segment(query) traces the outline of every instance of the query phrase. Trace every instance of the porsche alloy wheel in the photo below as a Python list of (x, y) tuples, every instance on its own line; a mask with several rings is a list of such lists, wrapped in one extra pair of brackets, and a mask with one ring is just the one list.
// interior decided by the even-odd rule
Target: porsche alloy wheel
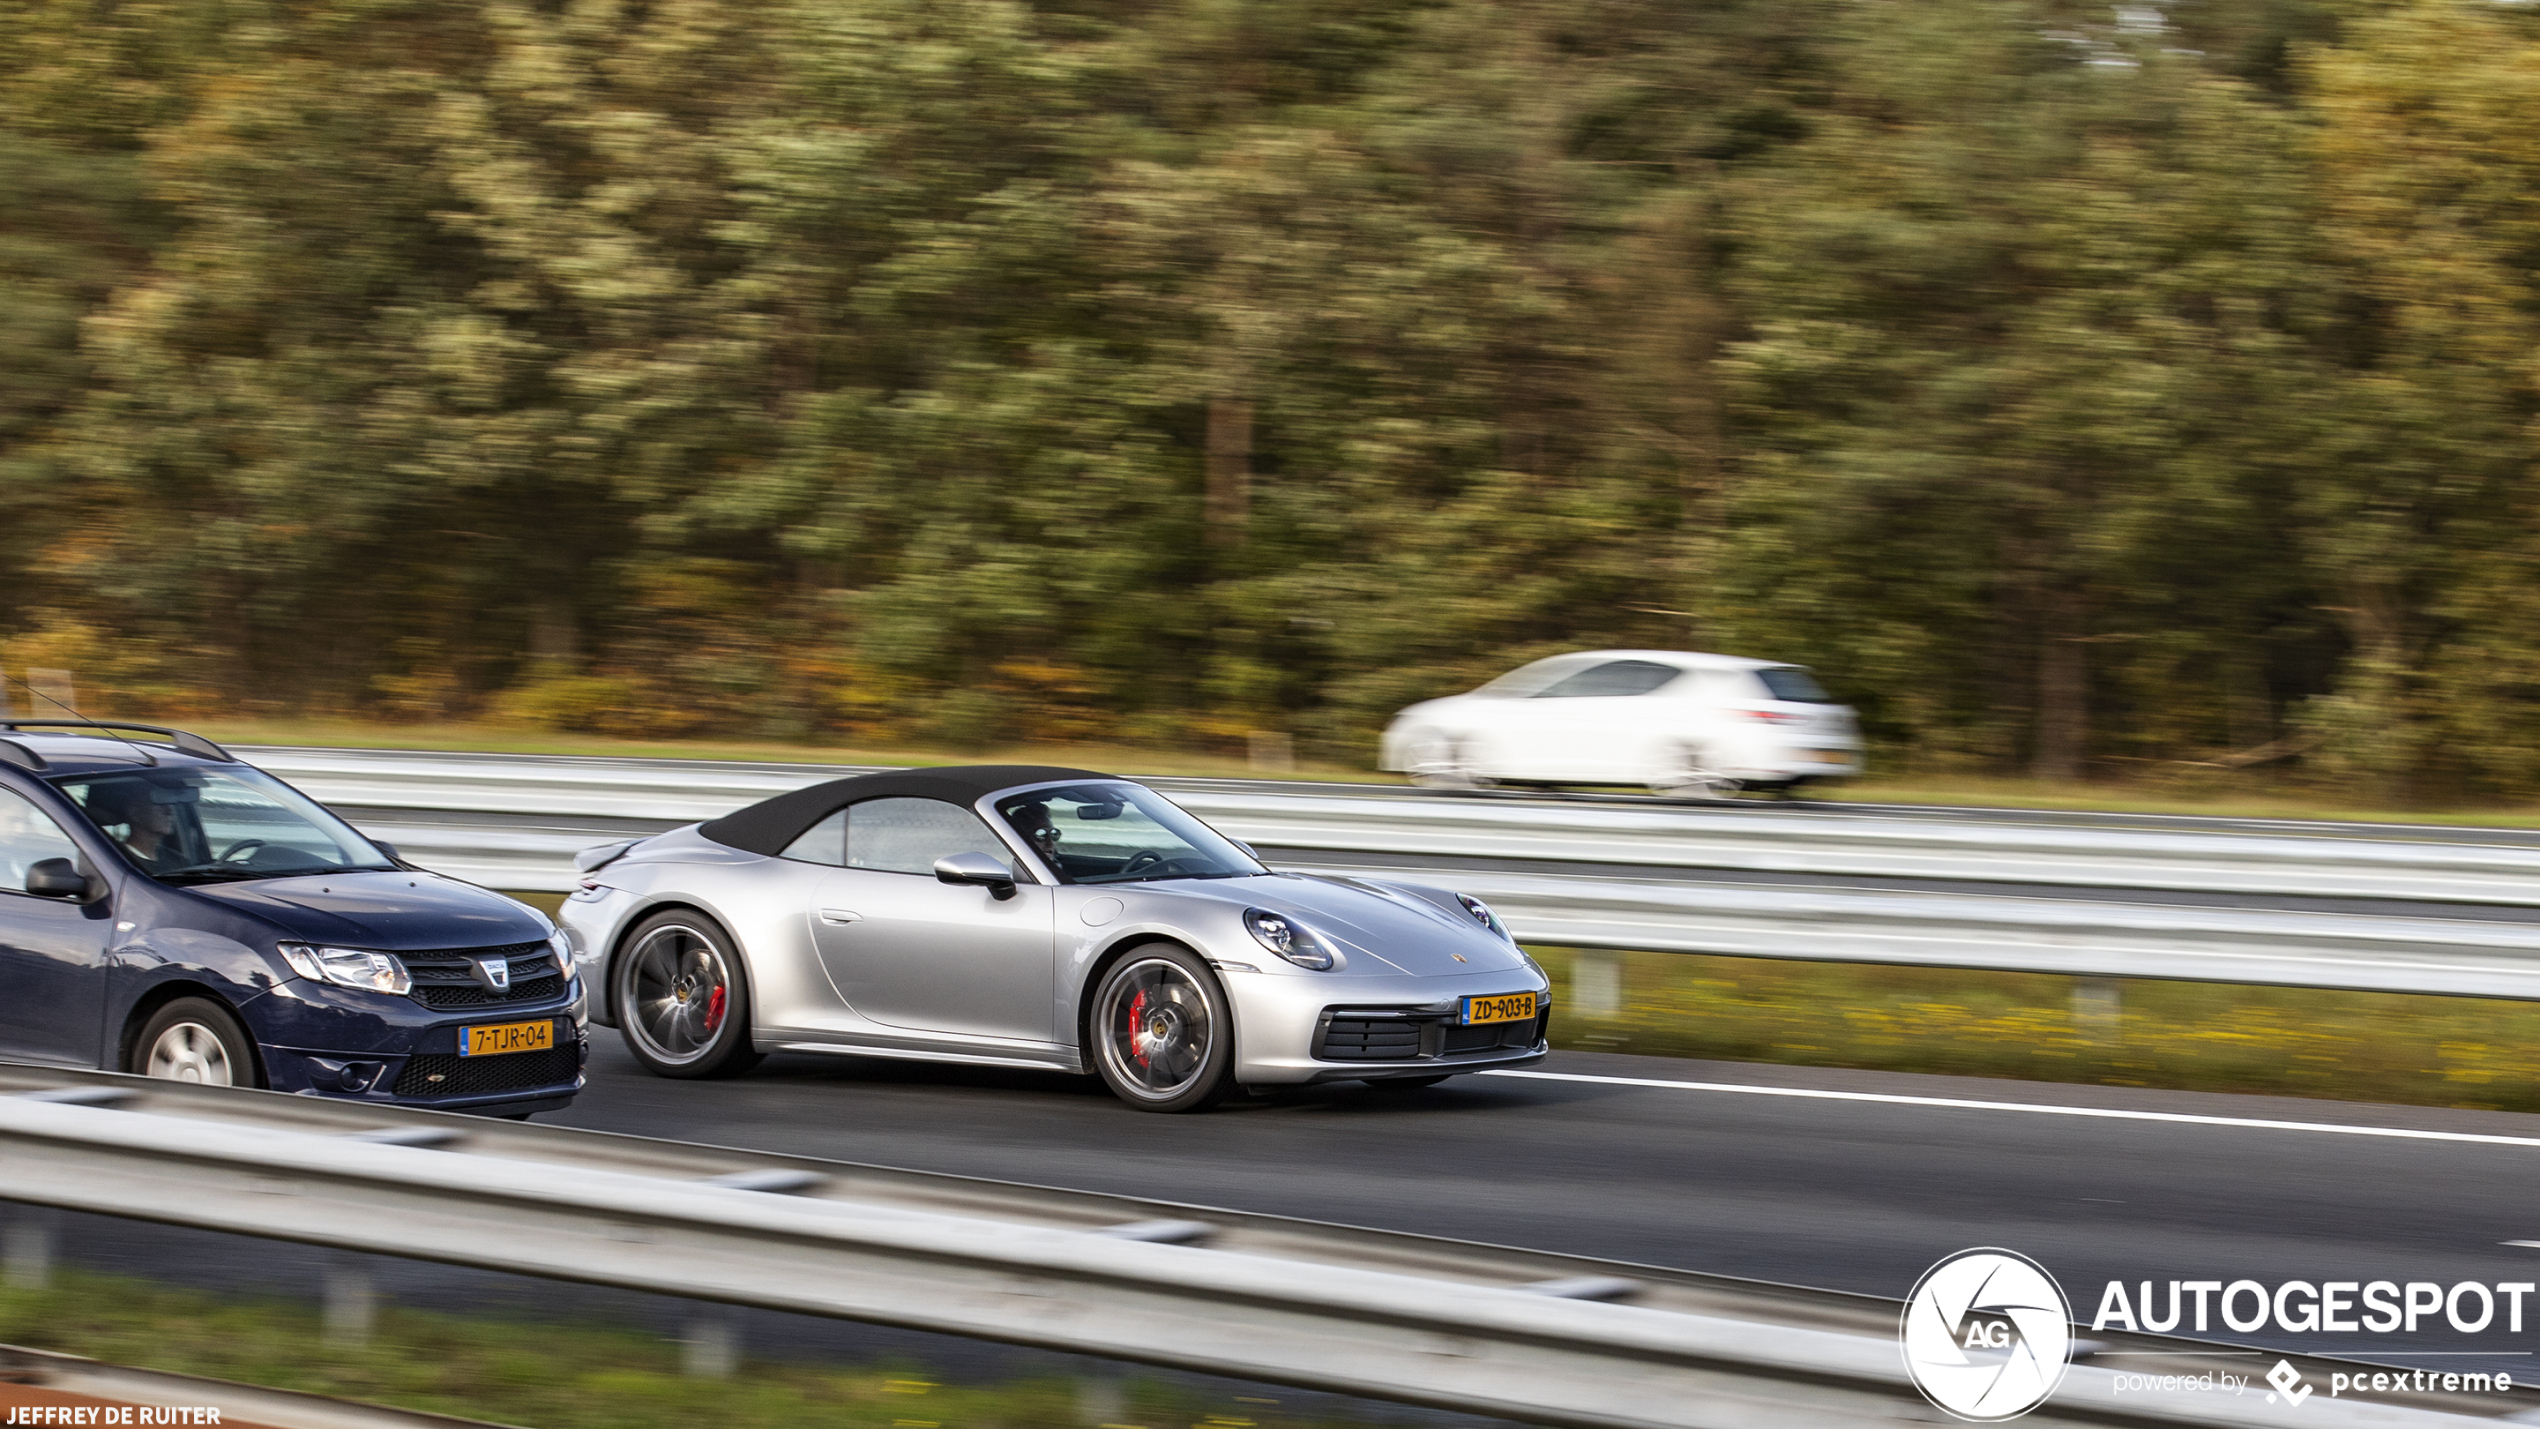
[(1115, 1094), (1141, 1110), (1172, 1112), (1199, 1109), (1215, 1101), (1227, 1090), (1232, 1060), (1233, 1026), (1227, 1004), (1207, 964), (1180, 947), (1156, 943), (1132, 951), (1105, 974), (1093, 1002), (1092, 1029), (1098, 1070)]
[(615, 967), (620, 1024), (629, 1050), (654, 1074), (678, 1078), (697, 1078), (736, 1074), (761, 1060), (750, 1046), (748, 991), (740, 964), (729, 948), (729, 936), (707, 918), (674, 912), (648, 921), (631, 936)]

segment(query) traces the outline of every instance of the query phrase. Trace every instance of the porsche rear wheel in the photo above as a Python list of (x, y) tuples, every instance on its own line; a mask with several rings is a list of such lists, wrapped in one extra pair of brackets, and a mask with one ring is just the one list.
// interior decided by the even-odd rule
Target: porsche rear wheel
[(620, 1028), (629, 1051), (654, 1075), (686, 1079), (738, 1075), (762, 1060), (751, 1045), (749, 993), (746, 976), (728, 933), (709, 918), (676, 910), (649, 919), (630, 934), (612, 969)]
[(1130, 1106), (1147, 1112), (1198, 1111), (1220, 1099), (1231, 1088), (1234, 1030), (1230, 1007), (1210, 967), (1195, 955), (1175, 945), (1158, 943), (1133, 949), (1103, 975), (1093, 999), (1090, 1029), (1098, 1072), (1113, 1092)]

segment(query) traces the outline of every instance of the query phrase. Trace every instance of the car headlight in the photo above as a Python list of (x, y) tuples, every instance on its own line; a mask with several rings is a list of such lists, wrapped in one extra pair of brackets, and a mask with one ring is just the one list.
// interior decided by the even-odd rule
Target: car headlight
[(547, 941), (559, 974), (568, 981), (574, 976), (574, 956), (569, 935), (559, 927)]
[(1303, 928), (1284, 915), (1261, 909), (1247, 909), (1243, 916), (1246, 927), (1262, 946), (1290, 963), (1313, 970), (1327, 970), (1335, 964), (1333, 954)]
[(398, 995), (410, 993), (411, 977), (400, 959), (387, 953), (290, 944), (279, 945), (278, 952), (297, 974), (308, 980)]
[(1483, 926), (1513, 943), (1513, 936), (1491, 908), (1480, 899), (1464, 894), (1456, 894), (1457, 900), (1467, 913)]

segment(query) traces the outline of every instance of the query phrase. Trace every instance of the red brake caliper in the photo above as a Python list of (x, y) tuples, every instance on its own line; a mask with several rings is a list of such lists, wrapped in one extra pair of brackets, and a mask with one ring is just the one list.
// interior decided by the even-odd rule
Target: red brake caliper
[(1142, 989), (1133, 1000), (1128, 1012), (1128, 1027), (1133, 1058), (1142, 1066), (1149, 1065), (1149, 1054), (1146, 1048), (1146, 1040), (1141, 1034), (1143, 1012), (1148, 994)]
[(724, 1017), (726, 1008), (726, 989), (718, 985), (710, 993), (704, 1020), (704, 1028), (710, 1035), (718, 1029)]

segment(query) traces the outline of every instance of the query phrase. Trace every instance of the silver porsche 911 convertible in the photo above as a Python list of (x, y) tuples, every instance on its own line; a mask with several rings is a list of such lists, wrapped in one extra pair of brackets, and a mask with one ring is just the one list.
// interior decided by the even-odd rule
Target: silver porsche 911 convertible
[(584, 965), (597, 965), (593, 1020), (619, 1028), (636, 1059), (664, 1077), (703, 1077), (743, 1071), (770, 1050), (809, 1051), (1096, 1073), (1130, 1106), (1157, 1111), (1196, 1110), (1234, 1090), (1352, 1079), (1427, 1084), (1461, 1072), (1524, 1065), (1545, 1056), (1550, 983), (1484, 903), (1444, 890), (1363, 878), (1278, 873), (1152, 789), (1110, 775), (1040, 766), (973, 766), (865, 774), (794, 791), (706, 823), (588, 851), (560, 919)]

